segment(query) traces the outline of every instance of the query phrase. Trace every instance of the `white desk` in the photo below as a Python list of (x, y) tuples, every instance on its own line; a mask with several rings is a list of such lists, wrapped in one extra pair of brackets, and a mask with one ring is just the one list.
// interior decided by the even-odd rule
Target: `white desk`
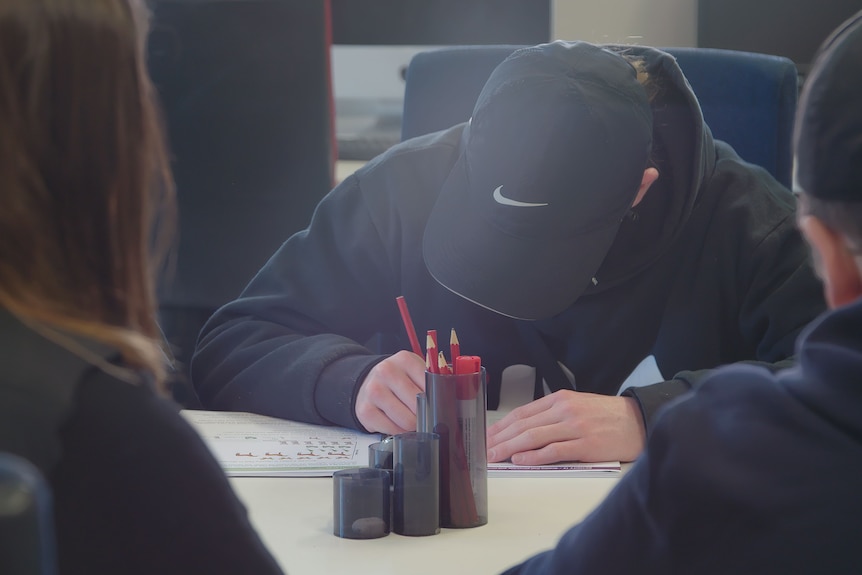
[(497, 573), (539, 551), (552, 547), (565, 530), (581, 519), (598, 504), (617, 482), (617, 478), (522, 478), (503, 477), (489, 479), (489, 522), (485, 526), (469, 529), (442, 529), (439, 535), (424, 537), (407, 537), (392, 533), (382, 538), (370, 540), (350, 540), (333, 536), (333, 487), (331, 478), (232, 478), (231, 483), (248, 508), (252, 521), (265, 543), (288, 575), (327, 575), (354, 574), (393, 575), (449, 575)]
[(337, 160), (335, 167), (335, 180), (338, 184), (353, 173), (367, 162), (361, 161)]

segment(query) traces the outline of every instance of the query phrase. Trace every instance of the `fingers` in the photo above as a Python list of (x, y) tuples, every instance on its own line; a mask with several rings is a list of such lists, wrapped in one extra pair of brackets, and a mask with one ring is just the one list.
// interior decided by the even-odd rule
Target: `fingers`
[(501, 440), (489, 448), (488, 459), (492, 462), (504, 461), (510, 458), (514, 464), (536, 465), (564, 460), (578, 460), (580, 455), (576, 450), (578, 445), (577, 440), (566, 422), (555, 422), (545, 425), (539, 425), (525, 428), (510, 438)]
[[(513, 444), (509, 443), (516, 438), (520, 438), (517, 445), (524, 449), (532, 449), (540, 447), (552, 440), (547, 430), (541, 430), (542, 427), (559, 422), (561, 418), (552, 410), (558, 402), (564, 400), (566, 395), (576, 392), (566, 391), (549, 395), (515, 409), (488, 429), (488, 440), (489, 458), (493, 449), (495, 457), (494, 461), (501, 461), (509, 458), (512, 454)], [(502, 446), (508, 442), (508, 449)]]
[(612, 397), (568, 391), (560, 391), (517, 409), (489, 429), (488, 446), (488, 458), (491, 463), (511, 459), (513, 463), (523, 465), (537, 465), (562, 461), (631, 461), (639, 455), (643, 448), (645, 440), (643, 421), (636, 403), (632, 398)]
[(415, 430), (416, 422), (415, 414), (412, 414), (404, 405), (402, 409), (392, 409), (388, 412), (369, 404), (365, 408), (361, 409), (357, 408), (357, 417), (362, 425), (370, 432), (383, 433), (389, 435), (395, 435), (409, 431)]
[(514, 409), (505, 416), (488, 428), (488, 437), (498, 434), (516, 422), (522, 420), (538, 415), (552, 407), (554, 403), (554, 393)]
[[(630, 398), (614, 397), (564, 390), (546, 396), (514, 410), (488, 429), (488, 460), (493, 463), (510, 459), (516, 464), (537, 465), (563, 461), (631, 461), (642, 451), (645, 437), (642, 417), (635, 401)], [(416, 394), (425, 389), (425, 364), (423, 359), (410, 352), (402, 351), (377, 364), (368, 374), (357, 395), (355, 410), (359, 422), (369, 431), (396, 434), (416, 429)]]
[[(549, 444), (539, 449), (515, 453), (511, 457), (512, 463), (519, 465), (532, 466), (550, 464), (565, 461), (577, 461), (590, 462), (594, 461), (585, 450), (583, 440), (576, 439), (558, 442)], [(605, 461), (601, 458), (595, 461)]]
[(396, 379), (401, 375), (406, 375), (414, 385), (422, 391), (425, 389), (425, 359), (409, 351), (401, 350), (374, 367), (380, 370), (383, 377), (391, 377)]
[(402, 351), (377, 364), (370, 372), (360, 387), (356, 401), (355, 410), (358, 421), (369, 431), (394, 434), (415, 430), (416, 420), (416, 394), (424, 390), (424, 377), (425, 365), (423, 360), (411, 352)]

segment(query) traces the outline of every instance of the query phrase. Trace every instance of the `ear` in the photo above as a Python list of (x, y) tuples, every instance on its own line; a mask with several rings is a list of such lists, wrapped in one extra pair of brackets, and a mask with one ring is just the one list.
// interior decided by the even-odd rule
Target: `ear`
[(650, 187), (659, 177), (659, 173), (657, 169), (652, 167), (645, 170), (642, 179), (637, 195), (631, 207), (637, 206), (642, 200)]
[(839, 307), (855, 300), (862, 296), (862, 279), (855, 255), (850, 251), (843, 237), (825, 225), (816, 216), (806, 215), (799, 218), (798, 223), (799, 227), (813, 249), (815, 268), (824, 285), (824, 295), (830, 308)]

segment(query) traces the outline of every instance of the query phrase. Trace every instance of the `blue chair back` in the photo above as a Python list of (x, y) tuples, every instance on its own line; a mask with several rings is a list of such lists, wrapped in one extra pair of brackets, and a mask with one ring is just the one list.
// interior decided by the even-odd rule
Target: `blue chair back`
[(0, 453), (0, 573), (13, 575), (54, 575), (56, 571), (56, 561), (51, 496), (49, 488), (37, 468), (21, 457), (6, 453)]
[[(767, 169), (779, 182), (790, 188), (792, 167), (792, 133), (798, 90), (798, 74), (795, 64), (787, 58), (762, 54), (707, 48), (663, 48), (676, 58), (700, 103), (705, 120), (715, 138), (729, 143), (744, 160)], [(494, 45), (490, 46), (455, 46), (430, 50), (417, 54), (407, 68), (402, 128), (402, 140), (443, 129), (467, 120), (470, 116), (476, 99), (492, 70), (520, 45)]]

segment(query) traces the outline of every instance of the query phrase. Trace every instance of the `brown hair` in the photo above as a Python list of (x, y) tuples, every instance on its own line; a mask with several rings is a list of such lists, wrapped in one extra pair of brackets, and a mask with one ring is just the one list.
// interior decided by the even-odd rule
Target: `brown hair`
[(652, 104), (661, 91), (661, 86), (659, 81), (649, 73), (645, 60), (641, 57), (628, 51), (624, 51), (619, 54), (630, 63), (630, 65), (635, 69), (637, 81), (641, 84), (646, 94), (649, 103)]
[(140, 0), (4, 0), (0, 5), (0, 304), (32, 325), (58, 328), (115, 346), (130, 366), (145, 369), (162, 382), (165, 370), (157, 323), (153, 279), (157, 262), (154, 253), (164, 253), (166, 237), (151, 237), (155, 219), (161, 231), (172, 229), (174, 218), (173, 191), (161, 123), (145, 63), (146, 10)]
[[(644, 90), (647, 100), (651, 107), (654, 106), (656, 100), (662, 91), (663, 87), (660, 80), (654, 76), (650, 74), (645, 60), (639, 55), (627, 49), (624, 49), (618, 53), (623, 58), (634, 68), (637, 80)], [(654, 138), (652, 149), (647, 162), (647, 167), (657, 168), (658, 164), (656, 150), (656, 142)]]

